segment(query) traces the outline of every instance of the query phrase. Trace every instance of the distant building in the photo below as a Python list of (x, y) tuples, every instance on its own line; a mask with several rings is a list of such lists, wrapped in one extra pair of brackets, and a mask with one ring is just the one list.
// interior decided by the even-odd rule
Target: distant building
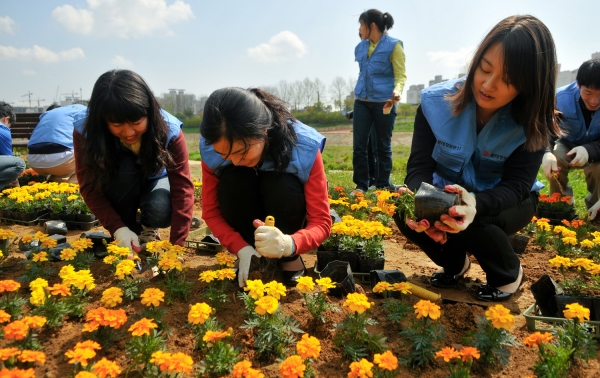
[(197, 100), (195, 94), (185, 94), (185, 89), (169, 89), (169, 93), (165, 93), (158, 99), (162, 107), (173, 114), (179, 114), (184, 113), (185, 110), (191, 110), (195, 115), (200, 113), (203, 109), (206, 99), (204, 96), (204, 104)]
[(415, 105), (417, 105), (421, 103), (421, 92), (424, 88), (424, 84), (421, 84), (417, 85), (411, 85), (407, 91), (407, 103)]
[(429, 86), (430, 86), (443, 82), (447, 81), (449, 79), (442, 79), (442, 75), (436, 75), (434, 79), (434, 80), (429, 81)]
[(600, 52), (597, 52), (595, 53), (592, 54), (592, 59), (600, 59)]
[(35, 106), (31, 107), (25, 106), (14, 106), (13, 109), (15, 113), (43, 113), (47, 107), (48, 106), (41, 106), (37, 107)]
[(558, 65), (559, 71), (559, 72), (557, 76), (556, 87), (557, 88), (559, 88), (569, 84), (576, 80), (576, 76), (578, 71), (578, 69), (577, 69), (570, 71), (560, 71), (561, 64)]

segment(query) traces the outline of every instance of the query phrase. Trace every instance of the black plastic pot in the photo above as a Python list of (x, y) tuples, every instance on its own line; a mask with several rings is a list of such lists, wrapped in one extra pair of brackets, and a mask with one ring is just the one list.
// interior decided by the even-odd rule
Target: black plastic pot
[(76, 222), (77, 220), (77, 215), (75, 214), (71, 214), (63, 212), (64, 213), (60, 213), (60, 219), (61, 219), (68, 222)]
[(22, 237), (19, 241), (18, 245), (20, 251), (25, 252), (31, 250), (31, 249), (36, 247), (39, 245), (39, 241), (37, 240), (32, 240), (31, 243), (26, 244), (22, 242)]
[(359, 259), (359, 271), (362, 273), (369, 273), (374, 270), (384, 270), (385, 260), (384, 258), (379, 258), (371, 259), (373, 258), (370, 258), (366, 259)]
[(52, 220), (44, 222), (44, 232), (47, 234), (53, 234), (66, 235), (67, 233), (67, 227), (65, 222), (63, 221), (55, 220)]
[(62, 261), (61, 260), (60, 255), (62, 250), (67, 248), (71, 248), (71, 244), (65, 242), (63, 243), (57, 244), (54, 248), (50, 248), (48, 252), (49, 252), (48, 255), (49, 261), (54, 262)]
[(115, 239), (109, 235), (108, 235), (103, 232), (86, 232), (81, 234), (80, 238), (88, 238), (92, 240), (93, 246), (90, 252), (93, 252), (97, 258), (103, 258), (107, 256), (107, 245)]
[(532, 284), (530, 289), (543, 316), (550, 317), (554, 317), (558, 316), (558, 308), (555, 296), (562, 293), (563, 291), (549, 275), (545, 274), (539, 278), (539, 280)]
[(351, 272), (358, 272), (359, 267), (359, 263), (360, 257), (358, 253), (354, 252), (339, 251), (338, 254), (338, 259), (341, 261), (348, 262), (351, 270), (353, 271)]
[(593, 311), (593, 297), (583, 297), (560, 294), (555, 296), (555, 300), (558, 308), (558, 316), (564, 317), (563, 311), (566, 309), (566, 305), (574, 303), (577, 303), (586, 308), (590, 309), (590, 319), (596, 315)]
[[(398, 270), (372, 270), (370, 273), (370, 284), (372, 289), (377, 283), (384, 281), (385, 282), (389, 282), (390, 284), (402, 282), (406, 282), (407, 279), (404, 273)], [(394, 298), (400, 298), (401, 293), (393, 291), (388, 292), (388, 296)], [(382, 297), (380, 293), (375, 294)]]
[(595, 321), (600, 321), (600, 297), (593, 297), (593, 303), (591, 311), (591, 315), (590, 320)]
[(509, 237), (509, 241), (513, 249), (516, 254), (520, 254), (524, 253), (529, 242), (530, 238), (528, 235), (520, 234), (515, 234), (510, 236)]
[(8, 238), (6, 239), (0, 239), (0, 252), (1, 250), (4, 254), (4, 256), (6, 256), (8, 251), (9, 240)]
[(550, 211), (539, 211), (540, 217), (547, 218), (547, 219), (554, 218), (554, 212)]
[(339, 260), (338, 255), (338, 251), (323, 251), (317, 250), (317, 265), (319, 269), (320, 270), (321, 270), (329, 263), (333, 261)]
[(77, 221), (80, 222), (92, 222), (96, 220), (96, 216), (92, 214), (77, 214), (76, 217)]
[(451, 206), (460, 205), (461, 201), (459, 195), (455, 193), (448, 193), (441, 189), (427, 183), (423, 182), (419, 188), (415, 197), (415, 216), (416, 220), (427, 219), (432, 226), (436, 220), (439, 220), (442, 214), (447, 214)]
[(57, 242), (57, 244), (66, 243), (67, 239), (66, 240), (66, 236), (57, 234), (54, 234), (49, 236), (49, 238), (55, 239)]
[(338, 261), (332, 261), (320, 272), (320, 278), (330, 277), (332, 281), (336, 283), (336, 287), (328, 290), (332, 296), (342, 297), (357, 290), (356, 289), (354, 278), (348, 262)]

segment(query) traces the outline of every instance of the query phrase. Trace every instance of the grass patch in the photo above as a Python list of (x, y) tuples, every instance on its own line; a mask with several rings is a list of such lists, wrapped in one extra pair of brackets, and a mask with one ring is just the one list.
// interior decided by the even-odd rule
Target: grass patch
[[(587, 211), (585, 203), (585, 198), (588, 194), (586, 181), (585, 180), (585, 175), (582, 169), (572, 169), (569, 174), (569, 184), (572, 188), (575, 199), (575, 209), (580, 219), (586, 219), (587, 215)], [(548, 180), (544, 175), (540, 166), (537, 177), (540, 182), (541, 182), (546, 186), (539, 192), (541, 193), (550, 194), (549, 191), (550, 186)]]

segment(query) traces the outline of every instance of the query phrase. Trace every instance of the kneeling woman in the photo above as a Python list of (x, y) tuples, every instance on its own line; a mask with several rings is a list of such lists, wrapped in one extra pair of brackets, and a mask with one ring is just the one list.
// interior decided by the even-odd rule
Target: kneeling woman
[(544, 24), (533, 16), (513, 16), (503, 20), (490, 31), (478, 48), (471, 63), (466, 79), (454, 80), (432, 86), (422, 92), (422, 101), (416, 116), (411, 152), (408, 162), (405, 183), (413, 192), (424, 181), (450, 192), (460, 193), (462, 205), (452, 207), (433, 224), (423, 220), (402, 219), (396, 214), (395, 220), (402, 233), (421, 248), (442, 269), (431, 276), (431, 284), (440, 287), (455, 287), (471, 265), (466, 252), (474, 255), (487, 276), (487, 284), (481, 286), (476, 295), (480, 300), (493, 301), (507, 300), (517, 290), (523, 279), (523, 271), (518, 257), (509, 243), (508, 235), (514, 234), (530, 222), (536, 210), (538, 199), (537, 191), (542, 187), (535, 179), (550, 137), (559, 133), (555, 109), (556, 54), (552, 36)]
[[(106, 229), (118, 240), (120, 245), (138, 251), (141, 243), (156, 240), (158, 229), (171, 226), (170, 243), (183, 246), (188, 234), (193, 211), (194, 189), (190, 176), (187, 148), (181, 127), (182, 123), (170, 114), (162, 110), (145, 81), (136, 73), (126, 70), (108, 71), (98, 79), (94, 86), (88, 108), (75, 116), (74, 129), (74, 146), (76, 162), (76, 171), (82, 197), (87, 205)], [(140, 224), (135, 220), (139, 208), (141, 212)]]
[[(223, 88), (212, 93), (206, 102), (201, 129), (200, 151), (202, 156), (203, 188), (202, 204), (203, 218), (212, 232), (229, 251), (237, 255), (239, 259), (238, 279), (241, 288), (245, 285), (252, 256), (280, 259), (284, 275), (284, 283), (291, 286), (305, 271), (300, 255), (320, 245), (329, 235), (331, 226), (326, 179), (321, 153), (326, 139), (314, 130), (296, 120), (281, 100), (259, 89)], [(275, 227), (266, 226), (261, 222), (269, 215), (275, 217)]]

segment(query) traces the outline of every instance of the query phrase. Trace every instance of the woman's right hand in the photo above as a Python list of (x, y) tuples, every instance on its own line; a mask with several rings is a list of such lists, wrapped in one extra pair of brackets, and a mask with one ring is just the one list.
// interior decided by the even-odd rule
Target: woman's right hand
[(114, 239), (117, 240), (117, 245), (120, 247), (125, 247), (130, 249), (130, 254), (129, 258), (131, 259), (136, 256), (133, 252), (140, 252), (141, 249), (138, 236), (132, 231), (127, 227), (121, 227), (114, 232)]

